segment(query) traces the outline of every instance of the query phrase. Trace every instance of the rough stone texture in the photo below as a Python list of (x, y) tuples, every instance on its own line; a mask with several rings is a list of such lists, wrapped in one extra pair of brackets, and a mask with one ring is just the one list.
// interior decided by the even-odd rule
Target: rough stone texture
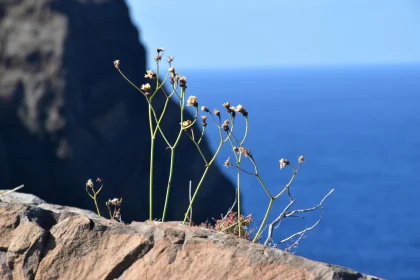
[[(143, 97), (122, 78), (113, 66), (113, 59), (120, 59), (122, 70), (138, 85), (144, 83), (146, 49), (138, 42), (139, 34), (131, 22), (126, 4), (120, 0), (0, 0), (0, 188), (7, 190), (24, 183), (26, 192), (35, 194), (52, 203), (94, 209), (91, 199), (85, 192), (84, 185), (87, 179), (103, 178), (105, 186), (99, 197), (104, 212), (104, 201), (109, 198), (123, 197), (122, 217), (126, 221), (145, 219), (148, 214), (149, 138), (147, 115), (147, 105)], [(176, 153), (175, 170), (167, 218), (173, 220), (181, 218), (188, 204), (188, 191), (189, 179), (196, 185), (204, 168), (201, 157), (188, 137), (183, 137)], [(218, 168), (211, 168), (195, 205), (194, 218), (197, 222), (223, 214), (234, 201), (233, 185), (221, 174)], [(161, 139), (156, 145), (155, 190), (153, 206), (156, 219), (161, 218), (168, 175), (169, 153)], [(170, 103), (163, 125), (172, 141), (179, 128), (179, 118), (174, 104)], [(209, 155), (208, 145), (203, 141), (204, 154)]]
[(83, 215), (75, 215), (66, 217), (34, 205), (26, 205), (15, 203), (0, 203), (0, 231), (7, 229), (9, 234), (0, 234), (0, 273), (0, 279), (78, 279), (159, 279), (267, 279), (343, 279), (347, 280), (364, 279), (378, 279), (349, 269), (310, 260), (276, 249), (257, 244), (222, 233), (198, 228), (180, 225), (176, 222), (168, 223), (144, 223), (134, 222), (128, 225), (103, 219), (91, 219)]
[(34, 195), (25, 193), (17, 192), (13, 192), (8, 194), (4, 196), (1, 196), (1, 194), (5, 193), (10, 190), (0, 190), (0, 201), (5, 202), (15, 202), (27, 204), (34, 204), (38, 205), (39, 204), (46, 203), (45, 201)]

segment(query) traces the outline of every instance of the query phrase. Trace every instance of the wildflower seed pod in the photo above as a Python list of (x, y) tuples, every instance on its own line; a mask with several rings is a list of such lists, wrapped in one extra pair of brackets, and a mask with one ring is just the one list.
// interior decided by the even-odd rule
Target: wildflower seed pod
[(86, 183), (86, 187), (88, 187), (93, 188), (94, 186), (94, 184), (92, 180), (90, 178)]
[(298, 162), (301, 163), (305, 162), (305, 159), (303, 155), (300, 155), (298, 158)]
[(225, 102), (223, 105), (224, 108), (225, 106), (226, 110), (227, 108), (229, 112), (230, 107), (230, 103), (229, 102)]
[(282, 158), (279, 162), (280, 162), (280, 169), (284, 168), (285, 166), (289, 165), (289, 161), (287, 159)]
[(115, 68), (119, 69), (120, 64), (120, 60), (114, 60), (114, 63), (113, 61)]
[(195, 96), (190, 96), (187, 101), (187, 106), (192, 106), (196, 107), (198, 106), (197, 97)]
[(229, 156), (225, 162), (224, 162), (223, 166), (228, 167), (232, 164), (230, 162), (230, 158)]
[(144, 83), (141, 87), (141, 89), (147, 92), (149, 92), (151, 89), (151, 87), (149, 83), (145, 84)]
[(225, 120), (223, 124), (222, 125), (222, 126), (225, 131), (229, 131), (229, 121), (227, 120)]
[(191, 125), (192, 121), (191, 123), (191, 120), (187, 120), (183, 122), (182, 123), (182, 128), (186, 128)]
[(150, 79), (154, 79), (156, 76), (155, 72), (154, 74), (152, 70), (147, 70), (145, 76), (143, 77)]
[(179, 78), (180, 87), (185, 89), (188, 87), (186, 86), (187, 80), (185, 76)]

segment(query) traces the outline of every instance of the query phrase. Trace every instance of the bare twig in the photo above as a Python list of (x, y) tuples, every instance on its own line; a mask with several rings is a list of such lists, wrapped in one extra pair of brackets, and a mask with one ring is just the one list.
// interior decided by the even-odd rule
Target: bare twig
[(288, 237), (280, 241), (279, 243), (283, 243), (287, 241), (292, 239), (294, 237), (300, 235), (300, 236), (290, 247), (286, 248), (287, 251), (296, 246), (306, 232), (311, 230), (317, 226), (323, 217), (324, 213), (324, 209), (321, 205), (321, 214), (319, 218), (312, 226), (305, 229), (296, 233), (295, 233)]
[[(272, 240), (273, 230), (279, 227), (280, 224), (283, 218), (288, 217), (294, 217), (296, 216), (292, 216), (296, 213), (301, 213), (313, 211), (319, 208), (321, 208), (322, 209), (322, 213), (320, 217), (316, 223), (311, 227), (304, 230), (296, 233), (292, 235), (287, 238), (280, 241), (279, 243), (283, 243), (298, 235), (302, 235), (308, 231), (312, 229), (319, 223), (323, 216), (324, 211), (322, 205), (323, 207), (323, 203), (328, 196), (335, 190), (333, 188), (328, 194), (324, 196), (324, 197), (319, 204), (311, 208), (303, 209), (299, 209), (288, 212), (288, 211), (292, 205), (297, 201), (295, 200), (290, 200), (290, 202), (285, 208), (281, 214), (269, 225), (269, 229), (268, 236), (264, 244), (266, 247)], [(297, 244), (297, 243), (289, 247), (290, 248)], [(300, 240), (301, 238), (297, 239)], [(278, 244), (274, 245), (277, 246)]]
[[(281, 221), (285, 216), (288, 210), (295, 202), (295, 200), (291, 200), (289, 204), (288, 204), (280, 215), (271, 223), (270, 222), (268, 236), (264, 244), (266, 247), (268, 244), (272, 239), (273, 229), (277, 228), (280, 225)], [(280, 224), (276, 226), (277, 223), (279, 223)]]
[(23, 188), (24, 186), (25, 185), (21, 185), (17, 187), (4, 193), (0, 194), (0, 197), (5, 196), (9, 194), (19, 190)]
[(288, 217), (294, 215), (295, 213), (299, 213), (310, 212), (316, 210), (316, 209), (321, 207), (324, 201), (334, 190), (333, 188), (321, 201), (319, 204), (311, 208), (304, 209), (300, 209), (294, 210), (288, 213), (286, 213), (286, 217)]
[[(226, 221), (226, 219), (232, 211), (235, 206), (237, 202), (237, 195), (235, 195), (235, 200), (233, 204), (226, 214), (222, 219), (222, 221), (223, 223), (225, 219)], [(236, 192), (237, 194), (237, 189)]]

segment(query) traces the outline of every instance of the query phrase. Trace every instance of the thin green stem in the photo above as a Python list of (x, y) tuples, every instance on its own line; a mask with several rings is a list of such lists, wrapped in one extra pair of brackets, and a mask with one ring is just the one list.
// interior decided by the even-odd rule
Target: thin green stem
[(168, 182), (166, 195), (165, 199), (165, 203), (162, 218), (162, 222), (164, 222), (165, 221), (167, 208), (169, 198), (170, 190), (173, 174), (174, 162), (175, 150), (173, 149), (171, 149), (171, 153), (170, 170)]
[[(275, 196), (274, 195), (274, 199), (276, 199), (282, 195), (290, 186), (294, 180), (296, 176), (300, 169), (301, 164), (299, 162), (299, 165), (296, 171), (294, 171), (293, 176), (291, 178), (288, 183), (282, 191)], [(291, 168), (294, 170), (293, 167)]]
[(183, 224), (185, 224), (191, 210), (193, 204), (202, 184), (207, 173), (211, 165), (212, 164), (219, 153), (223, 144), (223, 138), (221, 129), (219, 129), (220, 140), (219, 145), (213, 157), (210, 162), (206, 165), (205, 171), (204, 171), (202, 176), (197, 186), (193, 196), (191, 200), (184, 218)]
[(203, 138), (205, 132), (206, 126), (203, 126), (201, 135), (197, 143), (198, 144), (200, 144)]
[(166, 221), (165, 220), (168, 204), (169, 199), (169, 195), (172, 181), (173, 170), (174, 166), (174, 160), (175, 150), (179, 142), (184, 128), (182, 126), (183, 121), (184, 105), (185, 92), (185, 88), (181, 88), (180, 109), (180, 120), (181, 118), (180, 130), (178, 134), (178, 136), (175, 142), (172, 146), (170, 144), (169, 146), (171, 150), (170, 168), (168, 182), (166, 193), (165, 200), (164, 208), (162, 218), (162, 222)]
[(101, 217), (100, 211), (98, 206), (96, 196), (96, 192), (94, 196), (94, 201), (99, 218), (100, 217)]
[(242, 146), (245, 141), (246, 138), (248, 133), (248, 127), (249, 123), (248, 120), (248, 116), (245, 117), (246, 119), (245, 133), (243, 139), (240, 143), (240, 146)]
[(194, 141), (193, 137), (188, 133), (186, 133), (193, 142), (197, 148), (205, 163), (207, 165), (208, 163), (199, 145), (199, 142)]
[(154, 158), (154, 149), (155, 139), (153, 135), (152, 119), (151, 112), (152, 112), (151, 108), (152, 108), (150, 103), (149, 106), (149, 120), (151, 136), (150, 155), (150, 160), (149, 181), (149, 221), (153, 220), (153, 178)]
[(238, 212), (238, 225), (239, 237), (241, 237), (241, 219), (240, 194), (240, 171), (241, 173), (240, 167), (242, 155), (242, 153), (240, 153), (239, 158), (238, 165), (237, 182), (237, 194)]
[(200, 188), (208, 171), (210, 166), (207, 166), (204, 171), (202, 176), (199, 182), (192, 198), (188, 207), (187, 212), (186, 212), (184, 217), (183, 224), (185, 224), (189, 216), (189, 214), (191, 210), (193, 203), (194, 202)]
[(270, 198), (270, 202), (267, 209), (266, 213), (262, 222), (253, 240), (252, 241), (254, 244), (257, 241), (265, 224), (269, 214), (270, 213), (273, 202), (276, 199)]
[(264, 189), (267, 194), (270, 198), (270, 199), (274, 199), (273, 197), (267, 188), (259, 175), (260, 174), (257, 174), (257, 178), (259, 181), (261, 185)]
[(144, 96), (145, 92), (145, 91), (142, 90), (127, 78), (119, 68), (117, 68), (119, 72), (123, 77), (126, 80), (136, 89), (142, 93)]

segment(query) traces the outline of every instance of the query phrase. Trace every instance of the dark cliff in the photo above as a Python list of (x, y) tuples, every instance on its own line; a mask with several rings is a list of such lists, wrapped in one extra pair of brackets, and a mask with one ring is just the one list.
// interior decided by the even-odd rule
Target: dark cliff
[[(113, 59), (120, 59), (125, 73), (138, 85), (145, 82), (143, 77), (146, 69), (146, 55), (144, 47), (138, 42), (138, 32), (130, 20), (127, 6), (120, 0), (0, 0), (0, 189), (7, 189), (25, 183), (25, 192), (33, 193), (52, 203), (61, 204), (93, 209), (93, 203), (86, 193), (84, 185), (88, 178), (102, 177), (106, 185), (98, 198), (103, 202), (109, 198), (123, 197), (122, 219), (126, 221), (146, 219), (148, 215), (149, 137), (146, 101), (118, 74), (113, 65)], [(188, 206), (188, 180), (197, 183), (204, 168), (202, 160), (188, 137), (183, 137), (176, 155), (175, 173), (168, 212), (168, 219), (180, 219)], [(219, 216), (234, 202), (234, 190), (232, 184), (221, 174), (218, 168), (212, 167), (194, 206), (194, 219), (199, 220)], [(159, 218), (162, 214), (168, 171), (169, 153), (162, 141), (157, 144), (156, 161), (166, 165), (155, 166), (154, 217)], [(179, 121), (175, 104), (171, 103), (164, 127), (172, 135), (178, 131)]]

